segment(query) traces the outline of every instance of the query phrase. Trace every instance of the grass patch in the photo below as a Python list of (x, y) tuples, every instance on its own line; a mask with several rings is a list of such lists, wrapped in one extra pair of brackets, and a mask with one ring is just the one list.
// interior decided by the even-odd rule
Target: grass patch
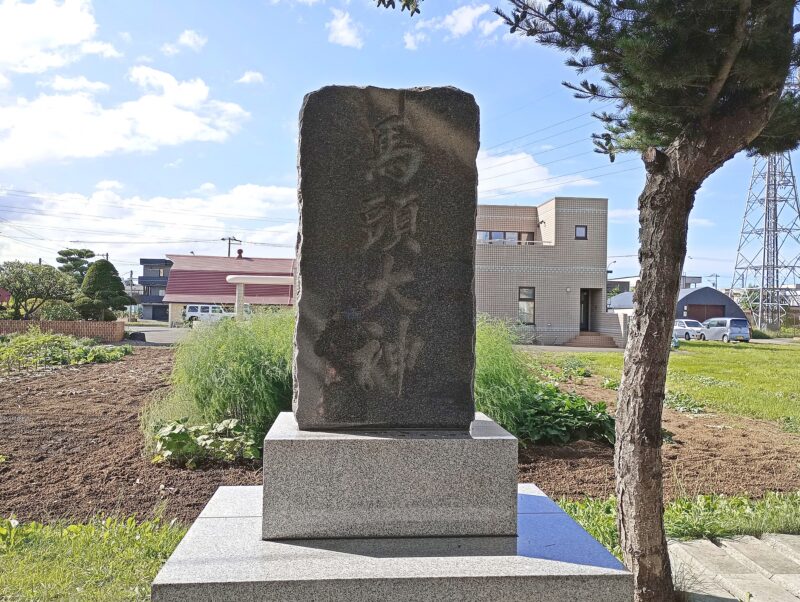
[[(667, 390), (687, 394), (708, 409), (762, 419), (781, 420), (787, 417), (800, 421), (800, 381), (797, 377), (797, 368), (800, 363), (800, 345), (744, 344), (727, 344), (716, 342), (682, 342), (680, 351), (670, 354), (667, 382)], [(550, 363), (553, 357), (571, 355), (586, 363), (597, 376), (617, 379), (621, 377), (623, 354), (606, 353), (576, 354), (533, 353), (543, 363)]]
[(292, 377), (291, 373), (294, 315), (291, 310), (275, 310), (257, 314), (247, 321), (226, 320), (191, 330), (187, 337), (177, 346), (172, 377), (172, 388), (167, 394), (153, 400), (143, 412), (143, 428), (150, 436), (168, 423), (187, 418), (186, 424), (217, 423), (233, 418), (259, 442), (280, 412), (290, 409), (292, 392)]
[(16, 521), (0, 520), (0, 599), (11, 601), (79, 600), (127, 600), (144, 601), (150, 599), (150, 584), (160, 568), (185, 534), (184, 527), (156, 520), (140, 522), (110, 518), (93, 520), (85, 524), (66, 524), (44, 525), (37, 523), (15, 524)]
[(36, 325), (24, 332), (0, 337), (0, 365), (6, 372), (35, 370), (51, 366), (72, 365), (91, 363), (104, 363), (118, 360), (132, 353), (132, 347), (128, 345), (116, 346), (99, 344), (91, 339), (80, 339), (66, 335), (42, 332)]
[(688, 393), (667, 391), (664, 400), (664, 405), (681, 413), (700, 414), (705, 411), (704, 405), (696, 400), (690, 395)]
[[(751, 535), (758, 536), (764, 533), (800, 534), (800, 493), (775, 493), (769, 492), (761, 499), (755, 500), (742, 496), (703, 495), (692, 498), (682, 498), (666, 504), (664, 518), (665, 530), (669, 538), (686, 540), (706, 537), (710, 538), (740, 535)], [(614, 498), (576, 501), (559, 500), (559, 505), (594, 537), (619, 558), (621, 553), (616, 525), (616, 503)]]
[[(514, 338), (507, 325), (499, 321), (481, 318), (478, 325), (476, 340), (476, 364), (475, 387), (476, 408), (491, 417), (521, 440), (544, 443), (564, 443), (579, 439), (591, 439), (612, 442), (614, 437), (614, 419), (607, 413), (605, 403), (593, 404), (581, 396), (561, 391), (555, 384), (541, 380), (537, 373), (539, 367), (527, 353), (513, 349)], [(573, 370), (583, 369), (574, 364)]]

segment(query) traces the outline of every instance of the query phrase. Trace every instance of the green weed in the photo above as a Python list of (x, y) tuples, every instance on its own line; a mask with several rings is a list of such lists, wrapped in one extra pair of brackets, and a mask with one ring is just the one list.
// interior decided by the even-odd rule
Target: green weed
[(132, 518), (126, 520), (108, 518), (93, 520), (85, 524), (65, 524), (43, 525), (35, 522), (22, 524), (12, 519), (0, 520), (0, 599), (9, 601), (80, 600), (127, 600), (144, 601), (150, 599), (150, 583), (161, 566), (172, 552), (185, 533), (185, 528), (158, 520), (137, 522)]
[(514, 339), (510, 330), (504, 323), (486, 318), (481, 318), (478, 324), (476, 340), (476, 363), (475, 386), (476, 408), (491, 417), (521, 440), (542, 443), (564, 443), (579, 439), (593, 439), (614, 442), (614, 419), (608, 413), (604, 403), (593, 404), (581, 396), (561, 391), (555, 384), (541, 381), (537, 375), (537, 368), (528, 355), (513, 348)]
[(601, 387), (605, 389), (618, 390), (620, 385), (620, 380), (615, 378), (605, 377), (601, 383)]
[(132, 353), (132, 347), (128, 345), (117, 346), (101, 345), (91, 339), (80, 339), (66, 335), (41, 332), (35, 325), (25, 332), (9, 335), (0, 340), (0, 365), (7, 371), (33, 370), (49, 366), (72, 365), (91, 363), (104, 363), (118, 360)]
[[(800, 534), (800, 493), (778, 493), (768, 492), (762, 499), (754, 500), (744, 496), (702, 495), (692, 498), (682, 498), (666, 504), (664, 518), (665, 530), (669, 538), (684, 539), (723, 537), (738, 535), (760, 535), (764, 533), (777, 533)], [(621, 553), (616, 525), (616, 503), (614, 498), (575, 501), (559, 500), (560, 506), (592, 535), (619, 558)]]
[(178, 421), (173, 421), (161, 426), (155, 433), (155, 449), (154, 462), (170, 461), (184, 464), (187, 468), (194, 469), (207, 460), (219, 460), (231, 462), (241, 459), (246, 460), (260, 458), (260, 448), (253, 436), (246, 432), (236, 419), (230, 419), (214, 424), (206, 424), (194, 426), (187, 425), (188, 417)]
[(700, 414), (704, 412), (705, 408), (704, 404), (693, 398), (690, 394), (681, 392), (667, 391), (664, 400), (664, 405), (681, 413)]

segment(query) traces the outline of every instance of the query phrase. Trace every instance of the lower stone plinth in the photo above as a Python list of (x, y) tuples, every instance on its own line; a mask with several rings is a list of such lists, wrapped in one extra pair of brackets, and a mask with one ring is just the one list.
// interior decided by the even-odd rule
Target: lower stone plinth
[(300, 431), (292, 412), (280, 414), (265, 438), (263, 452), (263, 539), (503, 536), (516, 535), (516, 490), (518, 441), (485, 414), (477, 413), (469, 431), (427, 430)]
[(261, 487), (220, 487), (155, 579), (151, 598), (157, 602), (231, 602), (324, 600), (328, 602), (352, 602), (386, 600), (413, 601), (518, 602), (522, 600), (556, 602), (629, 602), (633, 597), (632, 575), (605, 549), (533, 485), (519, 485), (517, 537), (396, 538), (265, 541), (261, 539)]

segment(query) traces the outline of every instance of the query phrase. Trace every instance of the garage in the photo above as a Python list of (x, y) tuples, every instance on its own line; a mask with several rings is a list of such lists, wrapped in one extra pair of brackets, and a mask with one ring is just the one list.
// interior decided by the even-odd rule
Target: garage
[(707, 319), (721, 317), (725, 317), (725, 305), (714, 305), (686, 304), (686, 318), (692, 319), (702, 322)]
[[(736, 302), (722, 292), (710, 286), (682, 289), (679, 293), (675, 311), (675, 319), (692, 319), (702, 322), (711, 318), (723, 317), (742, 318), (746, 319), (746, 315)], [(613, 312), (629, 314), (633, 312), (633, 292), (619, 294), (608, 299), (608, 309)]]

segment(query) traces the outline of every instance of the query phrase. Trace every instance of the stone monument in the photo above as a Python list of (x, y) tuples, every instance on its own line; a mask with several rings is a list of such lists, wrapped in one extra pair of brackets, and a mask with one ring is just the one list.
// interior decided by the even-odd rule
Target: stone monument
[(330, 86), (306, 96), (300, 118), (299, 185), (300, 222), (297, 283), (293, 412), (281, 413), (264, 440), (263, 488), (221, 487), (153, 583), (153, 600), (576, 600), (627, 600), (633, 592), (629, 573), (534, 486), (516, 486), (517, 440), (485, 415), (475, 413), (473, 394), (475, 318), (474, 265), (479, 115), (473, 96), (452, 87), (399, 90)]

